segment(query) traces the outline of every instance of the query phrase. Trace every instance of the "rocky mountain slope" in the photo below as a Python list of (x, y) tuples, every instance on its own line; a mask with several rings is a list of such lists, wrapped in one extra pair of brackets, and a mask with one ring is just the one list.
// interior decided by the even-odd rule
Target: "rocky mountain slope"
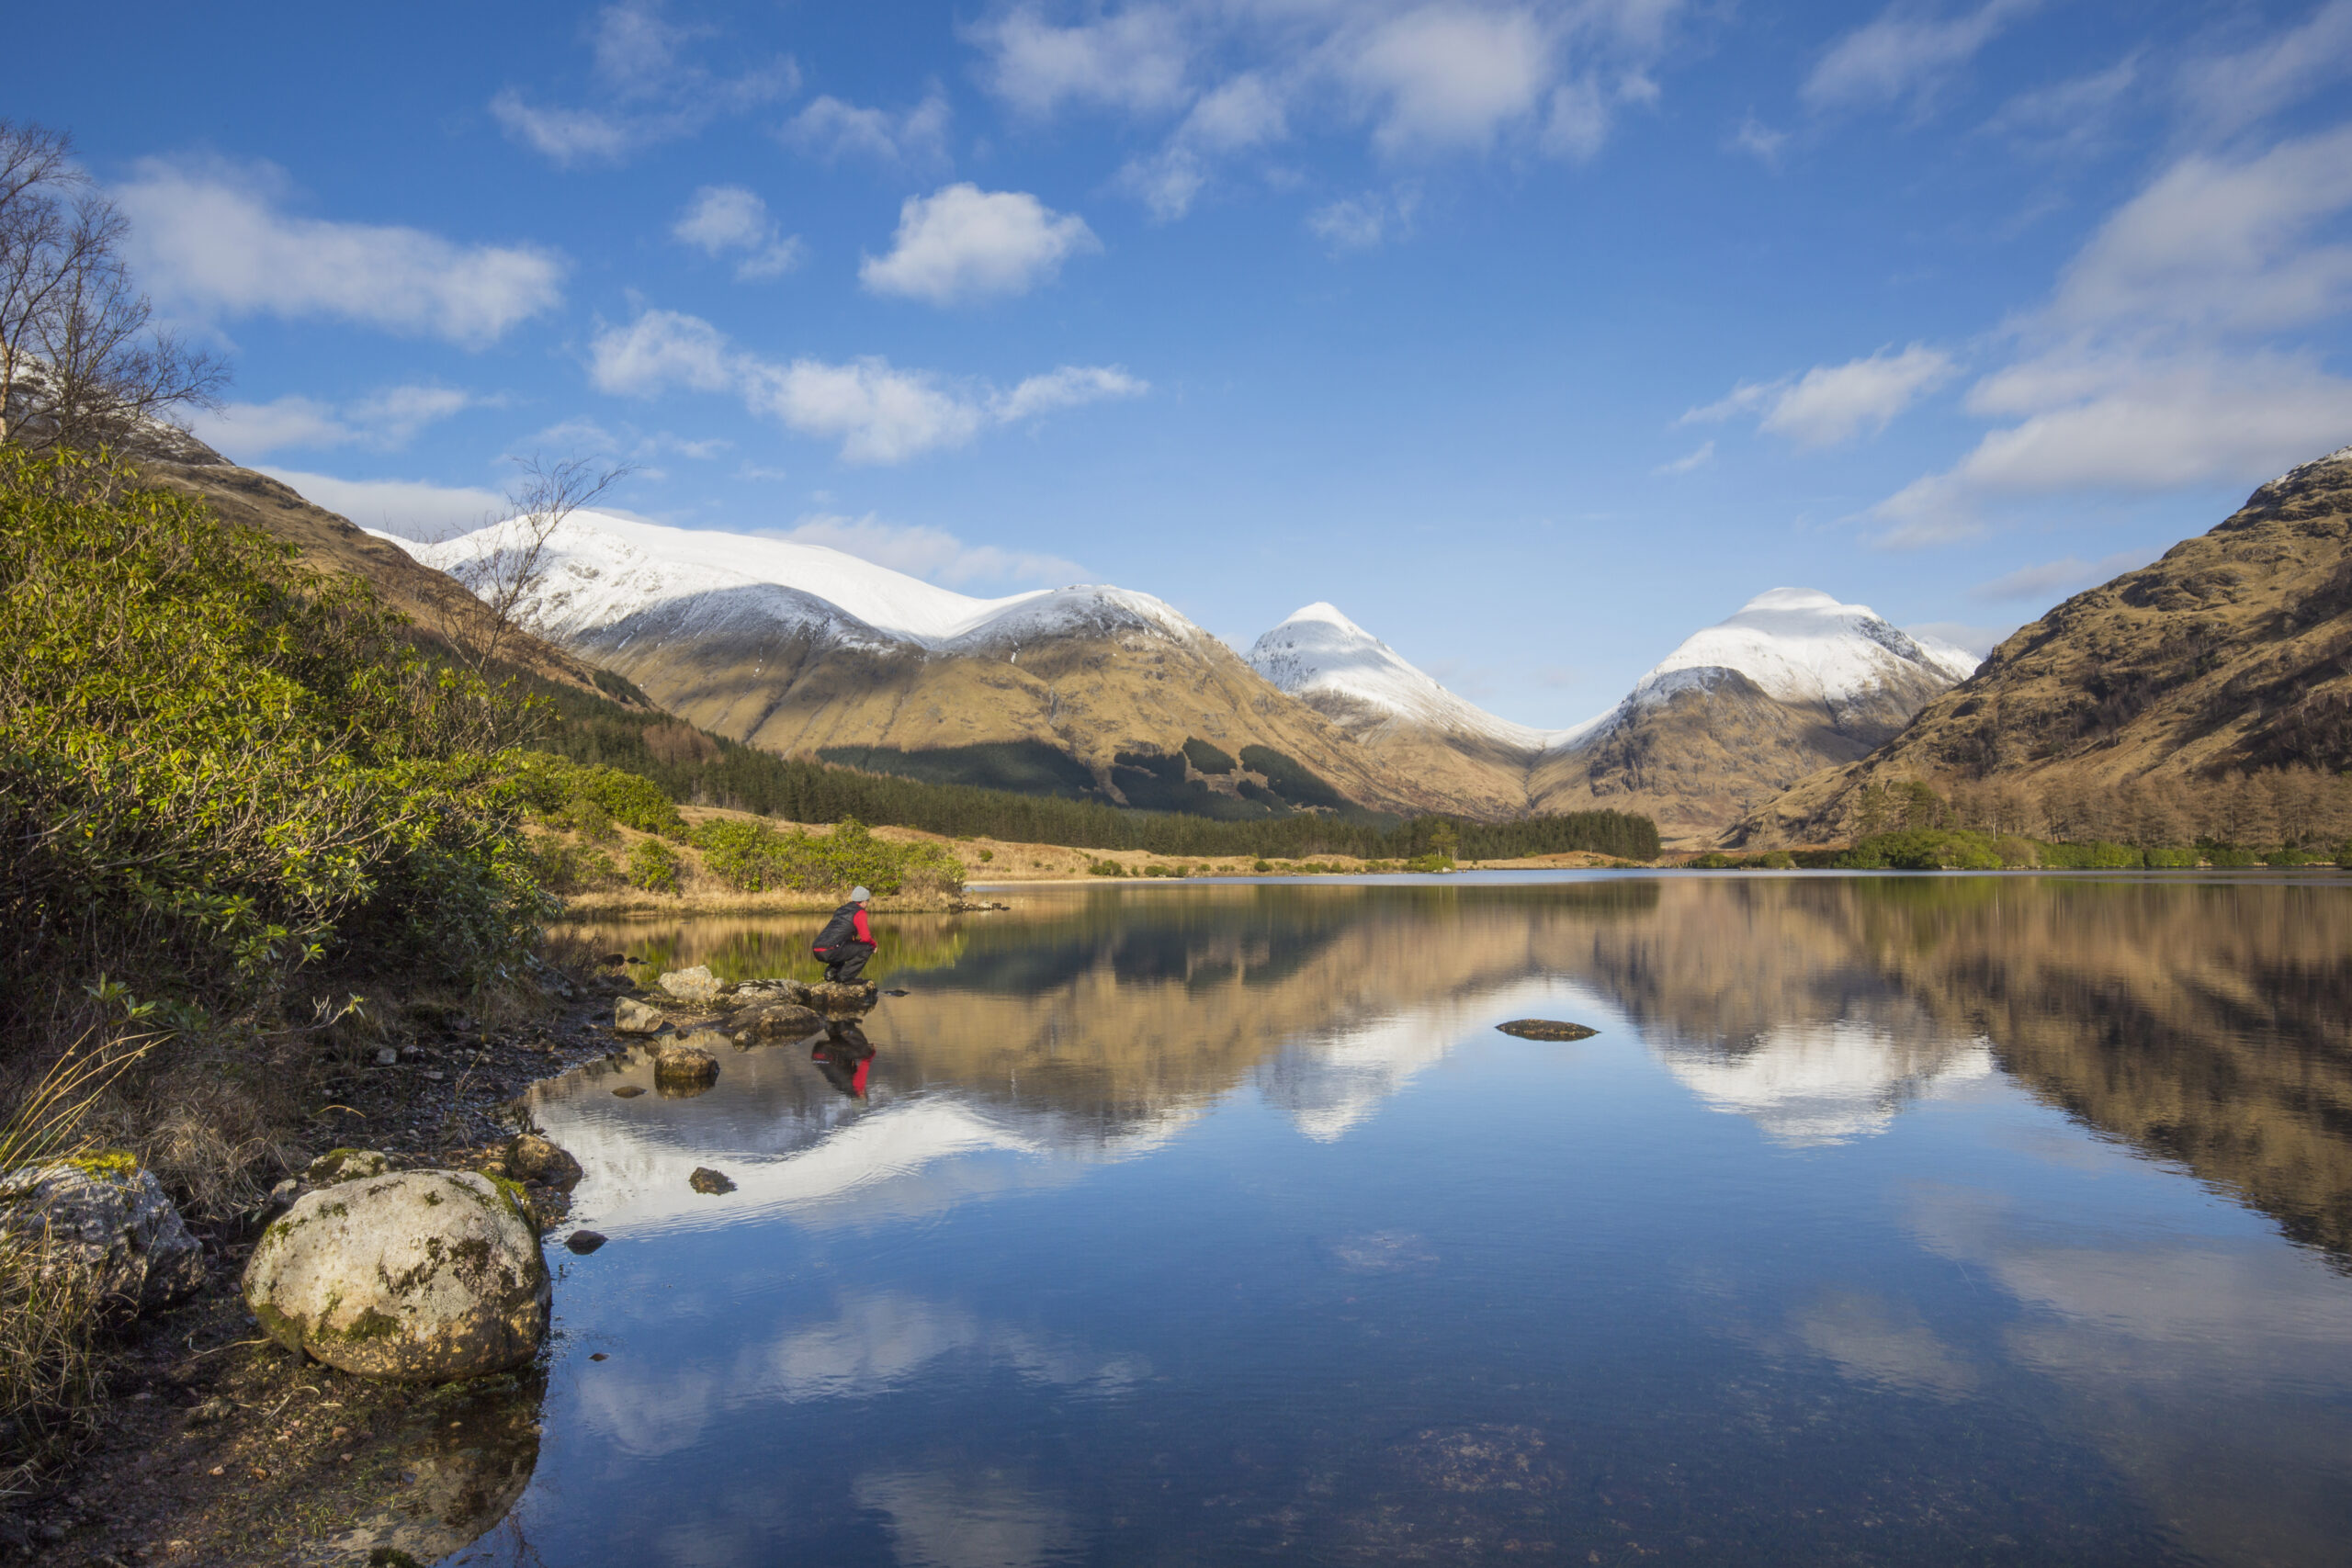
[(2334, 773), (2352, 764), (2352, 446), (2259, 487), (2242, 509), (2208, 533), (2177, 545), (2156, 562), (2071, 598), (2006, 640), (1970, 680), (1925, 706), (1899, 735), (1867, 757), (1803, 780), (1740, 824), (1738, 840), (1755, 845), (1844, 838), (1853, 830), (1857, 795), (1866, 784), (1959, 780), (2003, 780), (2030, 790), (2092, 789), (2276, 767), (2312, 767)]
[(1642, 679), (1618, 707), (1566, 746), (1546, 753), (1531, 774), (1530, 795), (1540, 809), (1555, 812), (1608, 807), (1651, 815), (1669, 846), (1711, 844), (1751, 807), (1827, 764), (1858, 760), (1903, 728), (1915, 713), (1965, 675), (1973, 661), (1963, 650), (1920, 642), (1868, 609), (1813, 590), (1782, 587), (1758, 595), (1732, 616), (1690, 637)]
[(1259, 638), (1248, 655), (1250, 665), (1274, 685), (1312, 707), (1391, 767), (1453, 802), (1451, 809), (1479, 816), (1514, 816), (1531, 809), (1527, 781), (1536, 760), (1546, 750), (1573, 739), (1577, 731), (1544, 731), (1499, 718), (1452, 693), (1326, 602), (1304, 607)]
[[(667, 709), (707, 729), (782, 755), (806, 755), (922, 777), (1102, 795), (1133, 805), (1197, 804), (1190, 796), (1218, 796), (1238, 814), (1315, 804), (1312, 779), (1297, 788), (1231, 754), (1254, 747), (1281, 754), (1360, 807), (1408, 812), (1450, 802), (1385, 766), (1307, 708), (1266, 683), (1227, 647), (1154, 596), (1101, 585), (1044, 590), (989, 601), (965, 596), (830, 548), (769, 538), (673, 528), (586, 511), (567, 519), (545, 547), (546, 573), (520, 608), (537, 631), (580, 657), (618, 671)], [(424, 564), (475, 581), (515, 543), (512, 531), (492, 527), (435, 546), (405, 545)]]
[(1544, 731), (1510, 723), (1456, 696), (1328, 604), (1306, 606), (1259, 639), (1250, 660), (1271, 682), (1307, 703), (1382, 760), (1487, 814), (1614, 808), (1653, 816), (1670, 846), (1708, 844), (1748, 806), (1830, 762), (1857, 759), (1897, 731), (1919, 707), (1973, 670), (1973, 655), (1904, 634), (1870, 610), (1808, 589), (1776, 589), (1757, 597), (1727, 620), (1688, 637), (1605, 716), (1566, 730)]

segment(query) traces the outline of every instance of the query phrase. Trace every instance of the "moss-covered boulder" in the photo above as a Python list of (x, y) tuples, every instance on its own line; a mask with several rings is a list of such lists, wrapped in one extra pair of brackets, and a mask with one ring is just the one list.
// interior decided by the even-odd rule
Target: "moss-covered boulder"
[(391, 1168), (389, 1156), (379, 1151), (338, 1147), (320, 1156), (311, 1162), (304, 1174), (304, 1180), (311, 1186), (322, 1187), (383, 1175)]
[(244, 1272), (243, 1294), (266, 1332), (285, 1345), (354, 1374), (398, 1381), (446, 1381), (497, 1371), (529, 1360), (547, 1330), (550, 1282), (531, 1215), (517, 1188), (480, 1173), (426, 1169), (347, 1182), (306, 1195), (265, 1232)]
[(204, 1251), (153, 1175), (126, 1153), (101, 1153), (0, 1174), (0, 1234), (40, 1247), (43, 1269), (69, 1269), (86, 1276), (101, 1296), (125, 1309), (142, 1310), (168, 1303), (193, 1292), (204, 1279)]

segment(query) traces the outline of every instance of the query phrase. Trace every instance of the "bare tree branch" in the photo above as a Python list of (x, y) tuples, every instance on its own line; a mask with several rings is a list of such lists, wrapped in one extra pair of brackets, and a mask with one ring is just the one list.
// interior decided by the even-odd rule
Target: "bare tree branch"
[(602, 468), (587, 457), (576, 457), (550, 464), (536, 454), (515, 460), (521, 474), (508, 496), (508, 515), (472, 559), (456, 567), (450, 574), (470, 595), (479, 608), (451, 604), (438, 615), (445, 636), (472, 668), (485, 673), (520, 634), (535, 633), (540, 621), (542, 591), (548, 575), (549, 541), (570, 516), (591, 504), (633, 470), (633, 465), (622, 463)]

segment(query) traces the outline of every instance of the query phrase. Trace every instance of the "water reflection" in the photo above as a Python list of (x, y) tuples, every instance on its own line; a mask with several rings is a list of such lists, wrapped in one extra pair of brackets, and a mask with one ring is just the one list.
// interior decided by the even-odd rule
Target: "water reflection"
[[(1521, 884), (1097, 889), (1024, 895), (1012, 915), (880, 926), (900, 996), (814, 1040), (724, 1052), (718, 1086), (691, 1102), (608, 1092), (652, 1077), (639, 1052), (538, 1091), (539, 1119), (587, 1165), (576, 1212), (615, 1242), (572, 1269), (558, 1304), (571, 1338), (550, 1428), (569, 1435), (514, 1516), (552, 1562), (1108, 1562), (1283, 1554), (1320, 1562), (2334, 1561), (2352, 1505), (2352, 887), (2339, 879), (1623, 878)], [(806, 940), (741, 923), (597, 932), (636, 954), (758, 966)], [(569, 1534), (560, 1500), (587, 1487), (662, 1498)], [(1506, 1040), (1491, 1025), (1527, 1015), (1577, 1020), (1601, 1033), (1571, 1045)], [(699, 1165), (738, 1184), (713, 1197), (686, 1185)], [(707, 1481), (751, 1460), (756, 1484)]]

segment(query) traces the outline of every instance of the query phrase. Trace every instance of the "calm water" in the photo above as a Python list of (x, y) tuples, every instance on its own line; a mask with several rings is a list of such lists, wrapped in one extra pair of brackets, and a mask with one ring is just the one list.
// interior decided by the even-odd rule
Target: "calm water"
[[(1011, 914), (883, 920), (882, 983), (909, 990), (869, 1015), (864, 1096), (850, 1048), (731, 1051), (708, 1094), (662, 1099), (643, 1066), (603, 1064), (538, 1091), (538, 1118), (587, 1167), (575, 1217), (613, 1239), (563, 1266), (536, 1469), (504, 1521), (450, 1561), (486, 1565), (1374, 1563), (2343, 1563), (2352, 1531), (2352, 885), (2341, 878), (1589, 876), (1378, 885), (1179, 886), (1014, 892)], [(815, 920), (603, 928), (654, 965), (705, 960), (737, 976), (789, 969)], [(1529, 1015), (1597, 1026), (1577, 1044), (1529, 1043), (1493, 1027)], [(689, 1190), (699, 1165), (739, 1183), (723, 1197)]]

